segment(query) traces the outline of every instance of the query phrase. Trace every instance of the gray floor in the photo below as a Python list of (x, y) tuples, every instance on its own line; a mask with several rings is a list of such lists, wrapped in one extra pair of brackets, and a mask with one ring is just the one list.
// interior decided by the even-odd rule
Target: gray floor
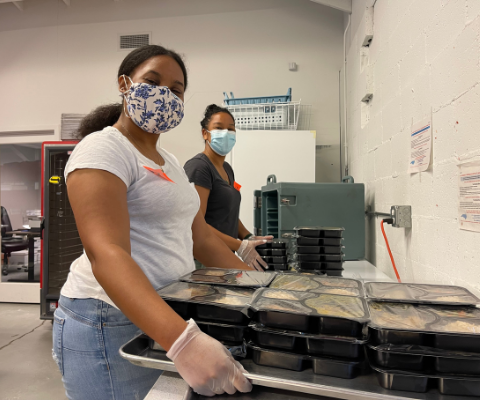
[[(8, 282), (9, 279), (24, 279), (26, 280), (28, 276), (28, 272), (23, 268), (19, 266), (15, 265), (11, 266), (9, 266), (8, 273), (9, 271), (8, 275), (1, 275), (1, 281), (4, 282)], [(37, 263), (34, 268), (34, 280), (37, 282), (41, 281), (40, 280), (40, 265), (41, 264)]]
[(39, 319), (39, 305), (0, 303), (0, 400), (62, 400), (66, 399), (59, 371), (51, 356), (52, 342), (52, 326), (50, 321), (43, 321)]

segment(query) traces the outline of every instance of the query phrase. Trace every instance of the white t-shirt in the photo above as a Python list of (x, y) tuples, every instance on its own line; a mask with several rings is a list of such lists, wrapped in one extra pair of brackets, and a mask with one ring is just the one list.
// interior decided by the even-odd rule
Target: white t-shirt
[[(175, 184), (160, 177), (145, 168), (160, 169), (158, 165), (141, 154), (126, 137), (113, 127), (108, 127), (101, 131), (90, 134), (77, 145), (71, 155), (65, 169), (65, 180), (68, 174), (77, 169), (98, 169), (108, 171), (121, 179), (127, 187), (127, 201), (130, 223), (131, 256), (145, 274), (154, 288), (158, 289), (194, 270), (192, 230), (192, 224), (200, 206), (199, 196), (193, 185), (189, 181), (183, 169), (173, 155), (158, 147), (159, 152), (165, 160), (164, 172)], [(72, 263), (67, 280), (61, 291), (62, 295), (71, 298), (93, 298), (102, 300), (114, 306), (115, 305), (94, 277), (89, 259), (85, 253)]]

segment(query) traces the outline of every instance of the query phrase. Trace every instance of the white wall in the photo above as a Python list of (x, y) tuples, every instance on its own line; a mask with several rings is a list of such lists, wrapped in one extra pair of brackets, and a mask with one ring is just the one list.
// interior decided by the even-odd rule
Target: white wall
[[(118, 2), (85, 0), (81, 3), (74, 0), (70, 9), (62, 3), (50, 0), (25, 1), (25, 10), (22, 14), (11, 4), (0, 4), (0, 86), (9, 96), (0, 97), (0, 131), (22, 130), (32, 126), (58, 126), (61, 113), (86, 113), (100, 104), (119, 100), (116, 85), (116, 71), (126, 52), (117, 50), (118, 34), (151, 32), (155, 43), (170, 47), (184, 54), (189, 72), (190, 83), (186, 95), (186, 117), (178, 129), (162, 137), (162, 145), (176, 155), (182, 163), (203, 149), (199, 125), (203, 110), (210, 102), (222, 103), (223, 91), (233, 91), (237, 97), (286, 93), (291, 86), (294, 98), (313, 105), (311, 129), (317, 131), (317, 144), (338, 143), (338, 72), (341, 67), (343, 16), (341, 12), (304, 0), (293, 1), (281, 0), (234, 1), (230, 0), (128, 1)], [(297, 72), (288, 72), (288, 64), (293, 60), (299, 67)], [(0, 139), (1, 143), (14, 140)]]
[[(348, 90), (348, 133), (350, 173), (360, 182), (366, 183), (366, 202), (378, 211), (389, 212), (390, 206), (396, 204), (412, 205), (413, 228), (408, 230), (386, 227), (400, 275), (406, 280), (431, 281), (463, 285), (480, 292), (480, 234), (459, 230), (457, 218), (458, 161), (480, 154), (480, 120), (478, 110), (480, 91), (480, 1), (473, 0), (377, 0), (374, 10), (374, 38), (369, 50), (369, 69), (374, 81), (374, 97), (369, 107), (370, 120), (362, 130), (361, 121), (362, 77), (360, 73), (360, 46), (363, 39), (362, 25), (359, 21), (351, 32), (351, 44), (348, 54), (347, 78)], [(407, 173), (409, 151), (409, 131), (412, 124), (429, 115), (433, 110), (433, 164), (427, 172), (412, 174)], [(369, 224), (370, 257), (381, 270), (394, 277), (377, 219)], [(361, 21), (366, 0), (356, 0), (352, 20)]]

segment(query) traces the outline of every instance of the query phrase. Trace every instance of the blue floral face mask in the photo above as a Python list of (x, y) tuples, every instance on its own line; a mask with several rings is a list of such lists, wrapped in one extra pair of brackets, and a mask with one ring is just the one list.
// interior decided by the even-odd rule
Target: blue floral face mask
[[(167, 132), (179, 125), (183, 119), (184, 113), (184, 104), (182, 100), (170, 91), (169, 87), (151, 85), (144, 83), (133, 83), (132, 79), (127, 77), (131, 83), (130, 88), (122, 94), (125, 100), (126, 107), (128, 111), (124, 113), (131, 118), (134, 123), (144, 131), (154, 134), (159, 134)], [(123, 77), (126, 85), (126, 80), (124, 75)]]

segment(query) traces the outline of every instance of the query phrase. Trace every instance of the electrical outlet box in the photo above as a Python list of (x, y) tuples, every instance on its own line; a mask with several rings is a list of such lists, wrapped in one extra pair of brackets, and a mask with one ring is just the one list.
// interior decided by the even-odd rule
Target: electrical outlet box
[(403, 206), (395, 205), (391, 207), (391, 214), (393, 221), (392, 227), (405, 228), (412, 228), (411, 206)]

